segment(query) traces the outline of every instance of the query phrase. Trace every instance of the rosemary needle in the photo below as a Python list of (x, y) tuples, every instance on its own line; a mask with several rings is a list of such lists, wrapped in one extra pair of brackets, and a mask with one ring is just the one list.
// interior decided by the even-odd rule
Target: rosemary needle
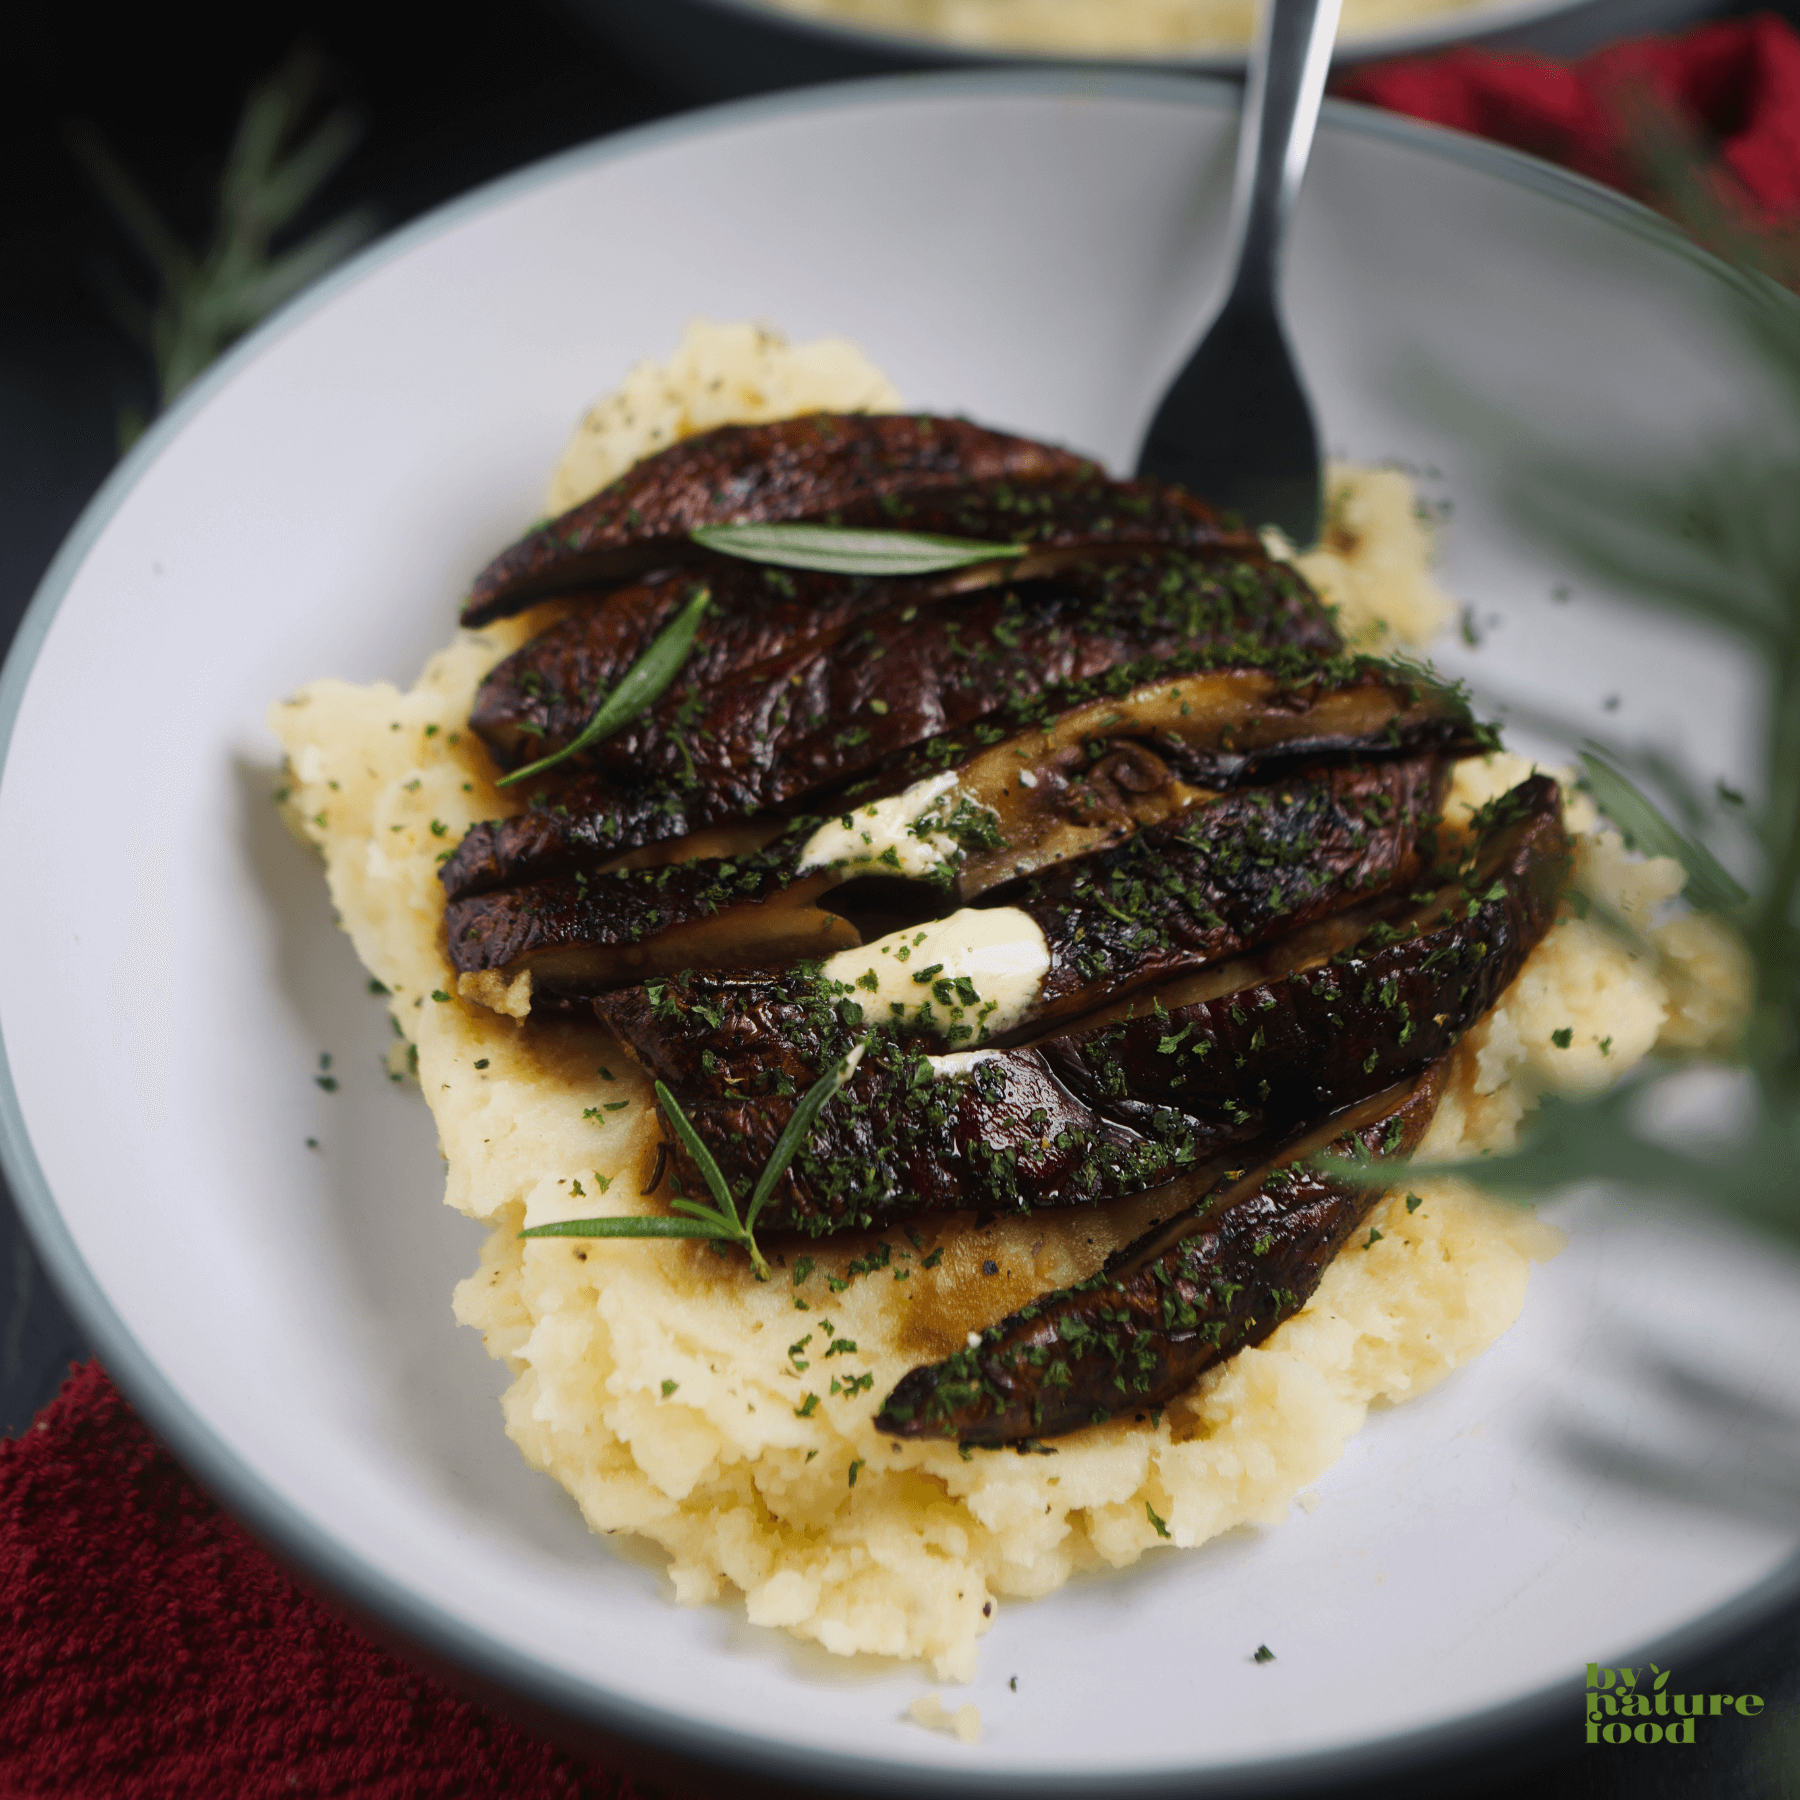
[(650, 707), (670, 685), (689, 654), (701, 617), (710, 603), (710, 591), (703, 587), (695, 590), (675, 617), (667, 624), (599, 705), (577, 737), (562, 748), (501, 778), (496, 785), (503, 788), (542, 772), (614, 734)]
[(851, 1075), (860, 1059), (861, 1046), (846, 1059), (836, 1064), (815, 1082), (796, 1106), (754, 1188), (746, 1216), (741, 1218), (727, 1178), (664, 1082), (654, 1084), (657, 1099), (676, 1134), (693, 1159), (715, 1200), (714, 1206), (682, 1197), (670, 1202), (680, 1217), (627, 1215), (564, 1221), (521, 1230), (519, 1237), (713, 1238), (740, 1244), (749, 1252), (758, 1280), (769, 1279), (769, 1268), (754, 1237), (754, 1226), (781, 1177), (809, 1135), (820, 1112)]
[(1599, 808), (1621, 832), (1627, 844), (1652, 856), (1672, 857), (1683, 865), (1694, 902), (1703, 908), (1729, 915), (1743, 906), (1750, 896), (1702, 844), (1678, 831), (1631, 781), (1590, 749), (1580, 754), (1585, 777)]
[(700, 527), (691, 533), (692, 541), (709, 551), (744, 560), (792, 568), (871, 576), (899, 576), (923, 574), (1022, 556), (1025, 545), (998, 544), (944, 535), (799, 523), (759, 523)]

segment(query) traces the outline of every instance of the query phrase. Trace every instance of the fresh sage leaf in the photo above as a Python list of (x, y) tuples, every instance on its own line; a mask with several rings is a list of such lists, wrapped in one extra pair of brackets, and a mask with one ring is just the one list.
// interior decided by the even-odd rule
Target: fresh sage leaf
[(1649, 855), (1672, 857), (1687, 871), (1689, 891), (1695, 903), (1708, 910), (1730, 912), (1740, 908), (1748, 897), (1744, 889), (1703, 845), (1681, 833), (1625, 775), (1592, 752), (1584, 751), (1580, 757), (1586, 780), (1600, 810), (1618, 827), (1627, 844)]
[(942, 535), (800, 523), (755, 523), (701, 527), (691, 534), (693, 542), (710, 551), (744, 560), (790, 568), (873, 576), (920, 575), (1023, 555), (1024, 545), (997, 544)]
[(503, 788), (538, 774), (616, 733), (654, 704), (672, 682), (689, 654), (701, 617), (710, 603), (710, 591), (701, 587), (693, 592), (675, 617), (661, 631), (598, 707), (577, 737), (557, 751), (503, 777), (496, 785)]

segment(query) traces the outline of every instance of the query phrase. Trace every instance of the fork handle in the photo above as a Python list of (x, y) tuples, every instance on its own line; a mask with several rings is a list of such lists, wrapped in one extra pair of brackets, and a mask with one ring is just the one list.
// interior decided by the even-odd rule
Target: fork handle
[(1233, 202), (1236, 243), (1235, 269), (1229, 303), (1275, 300), (1283, 240), (1308, 159), (1341, 8), (1341, 0), (1266, 0), (1258, 43), (1251, 60), (1240, 127)]

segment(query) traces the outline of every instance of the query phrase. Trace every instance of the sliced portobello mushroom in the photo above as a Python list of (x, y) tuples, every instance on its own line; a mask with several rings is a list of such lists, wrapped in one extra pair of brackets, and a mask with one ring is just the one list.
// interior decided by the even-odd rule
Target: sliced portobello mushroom
[(1035, 1031), (1080, 1016), (1147, 987), (1225, 960), (1373, 898), (1413, 885), (1435, 858), (1436, 829), (1448, 763), (1433, 753), (1381, 762), (1326, 765), (1295, 771), (1267, 785), (1228, 790), (1115, 845), (988, 891), (983, 904), (1016, 909), (1036, 923), (1048, 949), (1045, 972), (1027, 1022)]
[(477, 575), (461, 615), (464, 626), (480, 626), (552, 594), (619, 582), (690, 556), (689, 536), (697, 527), (720, 523), (818, 519), (904, 491), (913, 495), (1005, 477), (1020, 479), (1092, 472), (1089, 461), (1055, 447), (983, 429), (964, 420), (916, 416), (818, 413), (770, 424), (722, 427), (684, 440), (643, 460), (591, 499), (534, 529)]
[[(609, 866), (636, 853), (665, 847), (678, 858), (705, 854), (687, 847), (717, 828), (742, 822), (723, 796), (682, 790), (678, 784), (659, 779), (589, 774), (515, 816), (473, 825), (437, 872), (450, 902), (584, 868)], [(781, 820), (760, 834), (764, 839), (781, 829)]]
[[(885, 1224), (916, 1213), (962, 1208), (1001, 1211), (1086, 1204), (1148, 1191), (1188, 1173), (1267, 1158), (1292, 1136), (1423, 1071), (1495, 1002), (1552, 921), (1570, 857), (1555, 782), (1535, 776), (1486, 811), (1466, 862), (1430, 891), (1343, 915), (1279, 940), (1256, 971), (1212, 970), (1143, 994), (1079, 1027), (1013, 1047), (927, 1055), (892, 1032), (873, 1032), (856, 997), (825, 990), (809, 969), (745, 979), (738, 994), (728, 976), (693, 974), (603, 999), (597, 1008), (635, 1056), (668, 1084), (728, 1178), (748, 1191), (769, 1157), (800, 1092), (862, 1044), (860, 1064), (775, 1188), (763, 1222), (817, 1234)], [(673, 1162), (692, 1192), (698, 1175), (678, 1148)]]
[(1263, 1340), (1307, 1303), (1329, 1265), (1388, 1189), (1308, 1162), (1326, 1149), (1384, 1160), (1409, 1155), (1421, 1142), (1441, 1096), (1447, 1064), (1442, 1058), (1413, 1080), (1370, 1097), (1304, 1132), (1252, 1168), (1233, 1172), (1194, 1208), (1159, 1224), (1116, 1254), (1089, 1280), (1043, 1295), (982, 1332), (978, 1342), (942, 1361), (911, 1370), (896, 1386), (876, 1415), (876, 1428), (902, 1438), (950, 1438), (975, 1446), (1054, 1437), (1124, 1415), (1161, 1407), (1189, 1388), (1204, 1370)]
[[(653, 870), (578, 871), (494, 890), (469, 892), (457, 858), (445, 866), (447, 952), (468, 997), (520, 1010), (519, 978), (532, 971), (529, 1000), (588, 997), (653, 973), (705, 967), (732, 968), (833, 953), (859, 941), (854, 928), (818, 903), (832, 887), (867, 878), (930, 883), (959, 904), (1039, 870), (1098, 852), (1187, 812), (1216, 792), (1174, 772), (1241, 780), (1265, 762), (1282, 767), (1290, 742), (1308, 745), (1313, 757), (1469, 751), (1483, 742), (1457, 695), (1374, 664), (1299, 665), (1291, 678), (1261, 665), (1169, 675), (1167, 659), (1125, 670), (1155, 678), (1123, 684), (1122, 698), (1094, 703), (1089, 682), (1063, 688), (1080, 703), (996, 741), (998, 726), (933, 741), (893, 762), (883, 779), (843, 800), (844, 813), (789, 823), (771, 843), (746, 855), (665, 864)], [(1143, 875), (1115, 869), (1096, 875), (1090, 903), (1102, 915), (1134, 900)], [(1171, 868), (1193, 871), (1195, 848), (1170, 837)], [(1288, 821), (1296, 849), (1319, 821), (1303, 808)], [(1055, 933), (1075, 969), (1079, 919)], [(1416, 790), (1398, 817), (1412, 833), (1420, 821)], [(1031, 902), (1051, 913), (1066, 901), (1049, 889)], [(1122, 934), (1095, 923), (1097, 942), (1118, 945)], [(1256, 808), (1233, 812), (1231, 824), (1247, 826)], [(1387, 777), (1369, 775), (1368, 806)], [(1164, 904), (1182, 904), (1170, 875)], [(1054, 986), (1066, 994), (1071, 982), (1059, 971)]]
[[(828, 940), (831, 913), (823, 871), (768, 896), (758, 891), (754, 872), (792, 864), (782, 846), (734, 862), (640, 874), (615, 885), (597, 877), (582, 888), (600, 912), (621, 889), (631, 897), (590, 932), (631, 948), (653, 972), (681, 972), (687, 1002), (676, 1017), (629, 993), (601, 1005), (601, 1016), (634, 1043), (659, 1079), (691, 1085), (703, 1058), (727, 1082), (751, 1078), (767, 1045), (753, 1043), (742, 1069), (717, 1049), (711, 1019), (755, 1005), (755, 977), (735, 973), (712, 997), (701, 969), (747, 969), (761, 962), (771, 1001), (794, 994), (811, 978), (826, 1001), (852, 1000), (868, 1022), (936, 1038), (933, 1048), (973, 1047), (1086, 1014), (1178, 973), (1191, 973), (1415, 881), (1431, 859), (1444, 770), (1441, 760), (1430, 754), (1387, 763), (1332, 765), (1301, 771), (1272, 786), (1215, 794), (1110, 848), (984, 895), (981, 910), (918, 923), (859, 947), (852, 936)], [(833, 957), (816, 972), (767, 972), (770, 917), (792, 909), (794, 940)], [(664, 923), (678, 905), (688, 909), (679, 924)], [(974, 899), (952, 878), (957, 900)]]
[[(1210, 563), (1182, 555), (1068, 570), (1054, 581), (1022, 584), (943, 608), (929, 607), (877, 635), (871, 627), (744, 673), (715, 692), (685, 674), (646, 716), (593, 750), (605, 767), (553, 781), (549, 795), (525, 813), (472, 827), (440, 873), (450, 899), (547, 877), (764, 809), (785, 806), (869, 772), (872, 798), (892, 794), (1020, 728), (1046, 690), (1076, 705), (1088, 692), (1068, 684), (1129, 665), (1126, 687), (1164, 667), (1188, 667), (1240, 644), (1244, 655), (1279, 653), (1299, 668), (1327, 644), (1333, 630), (1310, 589), (1285, 566), (1252, 559)], [(539, 695), (528, 747), (535, 756), (563, 746), (584, 726), (588, 712), (556, 687)], [(970, 740), (945, 742), (942, 732), (968, 727)], [(917, 745), (912, 763), (882, 763)], [(1005, 702), (1005, 723), (984, 717)], [(516, 736), (504, 755), (523, 754)]]
[[(791, 760), (790, 743), (815, 738), (834, 747), (823, 759), (811, 750), (780, 785), (789, 794), (802, 779), (836, 779), (858, 763), (845, 752), (864, 745), (861, 761), (980, 716), (997, 705), (1138, 657), (1237, 641), (1260, 647), (1297, 646), (1330, 655), (1341, 647), (1328, 613), (1297, 572), (1260, 554), (1202, 557), (1183, 551), (1129, 551), (1110, 561), (1073, 564), (1053, 576), (1017, 579), (976, 594), (922, 580), (875, 580), (733, 564), (621, 590), (593, 608), (573, 613), (498, 665), (479, 689), (470, 722), (504, 768), (560, 752), (579, 737), (596, 707), (691, 594), (704, 587), (711, 601), (675, 683), (645, 716), (570, 760), (565, 769), (652, 770), (690, 786), (709, 784), (721, 769), (761, 769)], [(746, 788), (743, 807), (771, 804)]]

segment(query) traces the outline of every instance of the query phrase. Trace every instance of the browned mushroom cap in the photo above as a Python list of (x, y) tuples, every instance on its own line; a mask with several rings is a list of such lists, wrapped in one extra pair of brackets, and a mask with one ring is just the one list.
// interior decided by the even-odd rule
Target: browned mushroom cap
[[(441, 873), (450, 898), (557, 874), (618, 852), (736, 817), (805, 802), (922, 743), (942, 767), (941, 735), (977, 724), (1000, 706), (1022, 707), (1046, 691), (1129, 664), (1243, 647), (1244, 652), (1328, 650), (1336, 637), (1316, 598), (1294, 572), (1260, 557), (1213, 562), (1169, 552), (1067, 570), (1058, 576), (957, 599), (909, 603), (848, 630), (823, 633), (799, 649), (726, 674), (702, 657), (701, 674), (686, 670), (651, 711), (587, 753), (590, 771), (551, 788), (555, 800), (524, 815), (473, 827)], [(515, 658), (500, 666), (477, 714), (502, 757), (548, 754), (573, 740), (589, 716), (587, 690), (570, 694), (579, 673), (572, 619), (537, 642), (555, 640), (536, 664)], [(1007, 726), (981, 726), (989, 740)]]
[[(1223, 653), (1203, 650), (1123, 665), (1091, 679), (1067, 683), (990, 715), (969, 731), (931, 740), (884, 770), (871, 794), (956, 768), (955, 804), (993, 815), (992, 843), (967, 851), (957, 866), (958, 891), (967, 896), (1122, 841), (1135, 829), (1187, 809), (1200, 792), (1233, 787), (1312, 762), (1435, 751), (1456, 756), (1491, 747), (1492, 735), (1476, 724), (1460, 694), (1412, 670), (1362, 657), (1321, 661), (1304, 652), (1241, 653), (1235, 646)], [(854, 786), (845, 795), (854, 821), (866, 801)]]
[[(829, 888), (861, 878), (887, 876), (931, 882), (960, 904), (1030, 872), (1091, 854), (1191, 809), (1213, 791), (1174, 775), (1176, 761), (1203, 775), (1216, 767), (1239, 779), (1263, 757), (1285, 763), (1289, 742), (1340, 755), (1385, 758), (1417, 749), (1467, 751), (1479, 742), (1458, 697), (1376, 664), (1344, 663), (1325, 670), (1303, 663), (1290, 679), (1267, 667), (1210, 669), (1122, 686), (1120, 699), (1093, 702), (1084, 683), (1063, 689), (1080, 703), (996, 743), (997, 728), (932, 742), (899, 758), (871, 792), (858, 792), (836, 819), (795, 821), (764, 847), (643, 870), (577, 871), (485, 892), (462, 892), (446, 906), (447, 952), (469, 996), (519, 1009), (514, 983), (533, 971), (532, 1000), (590, 996), (651, 974), (698, 967), (729, 968), (826, 954), (859, 941), (849, 925), (818, 905)], [(1118, 909), (1110, 883), (1143, 881), (1126, 873), (1111, 877), (1093, 906)], [(447, 888), (460, 874), (454, 858), (445, 871)]]
[(1056, 1436), (1127, 1413), (1160, 1407), (1191, 1386), (1203, 1370), (1264, 1339), (1306, 1304), (1328, 1265), (1386, 1191), (1382, 1186), (1307, 1164), (1327, 1148), (1385, 1159), (1408, 1156), (1422, 1140), (1441, 1095), (1447, 1063), (1440, 1059), (1412, 1082), (1376, 1095), (1313, 1128), (1258, 1166), (1229, 1177), (1192, 1209), (1162, 1223), (1116, 1254), (1088, 1281), (1040, 1297), (982, 1333), (966, 1350), (905, 1375), (877, 1413), (877, 1429), (910, 1438), (950, 1437), (968, 1444), (1001, 1444)]
[[(777, 1005), (758, 987), (758, 1039), (735, 1027), (738, 1054), (755, 1048), (772, 1070), (796, 1062), (803, 1086), (865, 1044), (860, 1064), (774, 1190), (765, 1225), (825, 1233), (953, 1207), (999, 1210), (1082, 1204), (1144, 1192), (1203, 1167), (1265, 1158), (1293, 1135), (1414, 1075), (1446, 1052), (1507, 986), (1552, 920), (1569, 859), (1555, 782), (1534, 776), (1486, 816), (1471, 861), (1427, 898), (1345, 916), (1279, 940), (1260, 979), (1234, 983), (1226, 969), (1174, 984), (1077, 1028), (1015, 1048), (929, 1058), (885, 1032), (869, 1037), (858, 1004), (802, 973), (786, 976)], [(710, 1151), (733, 1182), (754, 1182), (793, 1110), (794, 1094), (744, 1060), (719, 1069), (717, 1088), (669, 1083)], [(670, 1023), (699, 997), (711, 1012), (721, 1001), (717, 978), (694, 976), (604, 1009), (633, 1052), (656, 1067)]]
[[(1204, 558), (1168, 550), (1070, 566), (1056, 575), (959, 595), (921, 580), (875, 581), (736, 565), (619, 591), (597, 607), (571, 615), (497, 666), (478, 691), (470, 721), (505, 767), (553, 754), (577, 740), (599, 702), (690, 594), (704, 584), (711, 602), (677, 680), (649, 712), (565, 765), (658, 773), (689, 788), (717, 781), (721, 772), (781, 766), (784, 796), (844, 775), (893, 750), (979, 717), (996, 706), (1140, 657), (1235, 643), (1257, 648), (1300, 647), (1328, 656), (1340, 647), (1328, 614), (1296, 571), (1261, 556)], [(740, 804), (748, 809), (774, 803), (747, 787)], [(796, 753), (811, 738), (832, 748)]]
[[(1138, 832), (1122, 844), (984, 895), (982, 905), (1012, 909), (1043, 935), (1044, 974), (1026, 1010), (995, 1033), (1004, 1042), (1125, 998), (1140, 988), (1206, 967), (1392, 890), (1414, 885), (1425, 862), (1420, 846), (1434, 840), (1443, 764), (1426, 755), (1372, 765), (1342, 765), (1301, 771), (1272, 786), (1205, 796), (1189, 811)], [(606, 974), (765, 968), (715, 985), (698, 976), (675, 984), (682, 1003), (652, 1006), (641, 990), (603, 1000), (598, 1011), (654, 1074), (693, 1098), (754, 1078), (772, 1040), (745, 1039), (746, 1065), (715, 1043), (719, 1020), (756, 1005), (759, 980), (773, 1003), (788, 991), (788, 977), (768, 971), (768, 947), (785, 919), (798, 955), (836, 952), (854, 938), (827, 939), (821, 875), (810, 876), (775, 894), (735, 901), (731, 886), (755, 861), (747, 857), (712, 877), (711, 911), (696, 902), (696, 870), (671, 870), (666, 883), (647, 873), (615, 885), (599, 878), (584, 888), (597, 907), (622, 887), (628, 898), (591, 937), (590, 979), (609, 951)], [(938, 1038), (936, 1049), (988, 1040), (980, 1002), (957, 996), (954, 978), (944, 978), (949, 995), (904, 1027)], [(882, 1009), (835, 963), (819, 976), (878, 1022)], [(685, 904), (682, 923), (659, 927), (644, 916), (654, 906), (667, 918)], [(913, 944), (908, 963), (931, 976), (930, 955)], [(931, 1000), (929, 980), (917, 998)]]
[(663, 781), (591, 773), (560, 789), (556, 796), (511, 817), (473, 825), (437, 872), (451, 902), (496, 890), (517, 887), (582, 868), (608, 867), (622, 858), (668, 846), (659, 860), (690, 858), (708, 853), (691, 847), (705, 833), (742, 821), (723, 794), (685, 793)]
[(1157, 984), (1245, 952), (1380, 895), (1414, 885), (1431, 858), (1447, 763), (1431, 754), (1378, 763), (1344, 764), (1296, 771), (1266, 785), (1225, 792), (1109, 848), (987, 892), (984, 905), (1014, 907), (1035, 922), (1045, 939), (1048, 965), (1027, 1022), (1035, 1033)]
[(686, 541), (698, 526), (730, 522), (818, 519), (902, 490), (916, 495), (1002, 477), (1026, 478), (1087, 472), (1093, 465), (1066, 451), (947, 418), (819, 413), (771, 424), (723, 427), (685, 440), (642, 461), (591, 499), (531, 532), (488, 565), (475, 580), (461, 619), (466, 626), (485, 624), (549, 594), (620, 582), (687, 554)]

